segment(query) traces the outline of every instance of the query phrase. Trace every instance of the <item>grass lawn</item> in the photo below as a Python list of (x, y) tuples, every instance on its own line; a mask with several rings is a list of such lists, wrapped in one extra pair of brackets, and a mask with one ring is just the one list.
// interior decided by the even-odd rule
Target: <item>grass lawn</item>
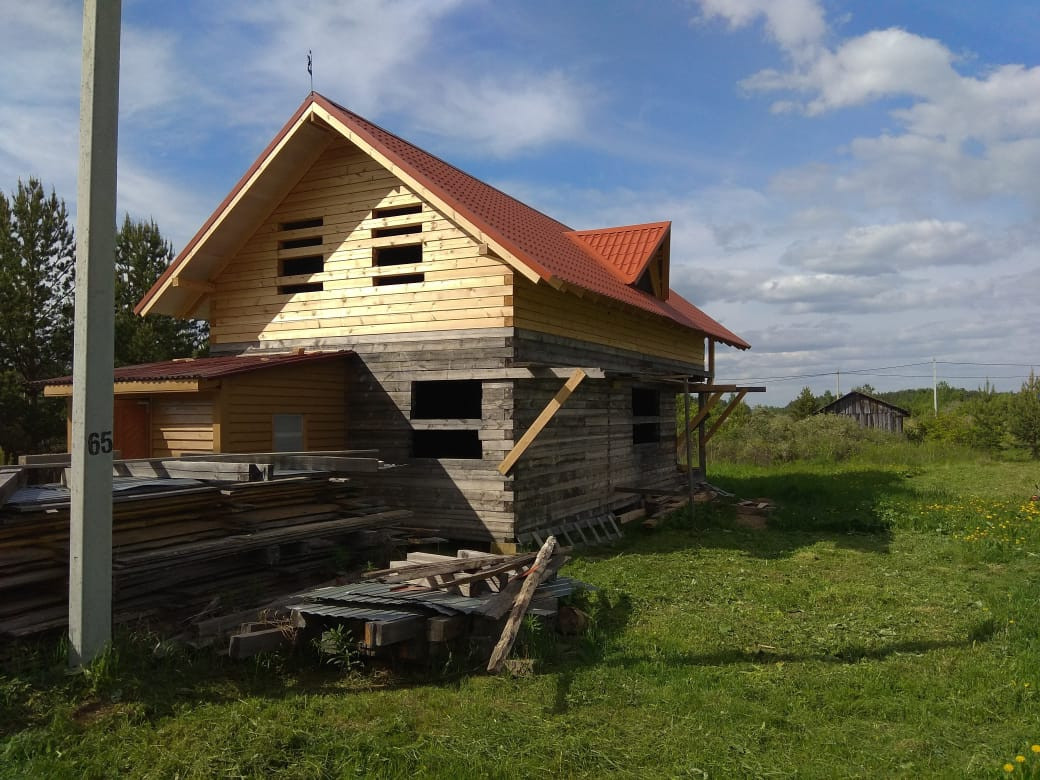
[(1040, 464), (982, 462), (930, 465), (793, 465), (775, 468), (717, 467), (712, 481), (746, 498), (770, 497), (781, 504), (768, 531), (741, 530), (726, 507), (699, 508), (696, 519), (676, 518), (652, 532), (634, 528), (623, 544), (579, 553), (565, 571), (600, 588), (585, 602), (595, 621), (589, 637), (567, 644), (528, 632), (525, 647), (538, 650), (533, 673), (523, 677), (471, 675), (461, 661), (431, 675), (399, 670), (349, 674), (302, 654), (238, 663), (179, 651), (157, 660), (143, 631), (126, 637), (87, 675), (67, 677), (54, 645), (23, 645), (0, 668), (0, 777), (606, 777), (1000, 777), (1040, 771), (1040, 697), (1040, 505), (1029, 502)]

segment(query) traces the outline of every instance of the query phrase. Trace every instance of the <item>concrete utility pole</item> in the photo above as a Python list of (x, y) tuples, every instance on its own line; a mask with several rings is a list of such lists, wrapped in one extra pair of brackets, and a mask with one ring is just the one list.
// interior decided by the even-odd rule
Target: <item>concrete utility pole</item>
[(112, 462), (114, 330), (114, 261), (116, 218), (116, 170), (121, 0), (84, 0), (80, 127), (80, 147), (77, 198), (77, 234), (71, 461), (70, 585), (69, 604), (70, 667), (90, 663), (111, 638), (112, 596)]
[(937, 381), (936, 360), (933, 356), (932, 362), (933, 366), (933, 402), (934, 416), (937, 417), (938, 410), (937, 387)]

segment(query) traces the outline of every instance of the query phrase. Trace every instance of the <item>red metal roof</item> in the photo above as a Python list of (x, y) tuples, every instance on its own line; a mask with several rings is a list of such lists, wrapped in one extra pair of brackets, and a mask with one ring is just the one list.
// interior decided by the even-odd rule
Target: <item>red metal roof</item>
[[(349, 350), (342, 351), (301, 354), (265, 355), (249, 354), (238, 356), (216, 356), (173, 360), (122, 367), (114, 369), (115, 383), (128, 382), (153, 382), (220, 378), (265, 369), (311, 362), (354, 354)], [(41, 385), (72, 385), (72, 376), (43, 380)]]
[(615, 227), (584, 231), (571, 231), (568, 235), (590, 249), (613, 268), (626, 285), (636, 282), (670, 231), (670, 222), (659, 222), (640, 225)]
[[(573, 286), (663, 317), (743, 350), (750, 345), (672, 291), (666, 302), (631, 286), (626, 280), (641, 261), (640, 256), (652, 230), (650, 225), (607, 229), (599, 239), (590, 237), (597, 231), (578, 232), (378, 126), (317, 93), (312, 93), (297, 111), (214, 214), (135, 308), (138, 312), (197, 245), (218, 214), (225, 208), (294, 124), (312, 104), (320, 107), (384, 156), (403, 173), (415, 180), (546, 281)], [(620, 246), (605, 257), (597, 249), (620, 241), (623, 232), (645, 227), (647, 235), (629, 236), (632, 240), (631, 251)]]

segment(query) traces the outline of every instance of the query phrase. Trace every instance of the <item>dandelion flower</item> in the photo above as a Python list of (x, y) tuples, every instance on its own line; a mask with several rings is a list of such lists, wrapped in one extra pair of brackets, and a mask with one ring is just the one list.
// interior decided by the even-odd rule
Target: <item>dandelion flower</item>
[(1040, 753), (1040, 744), (1035, 744), (1031, 746), (1031, 751), (1034, 753)]
[(1014, 771), (1014, 766), (1010, 763), (1006, 763), (1003, 767), (1004, 771), (1010, 773)]
[(1016, 755), (1015, 760), (1015, 761), (1019, 763), (1023, 763), (1026, 760), (1024, 755)]

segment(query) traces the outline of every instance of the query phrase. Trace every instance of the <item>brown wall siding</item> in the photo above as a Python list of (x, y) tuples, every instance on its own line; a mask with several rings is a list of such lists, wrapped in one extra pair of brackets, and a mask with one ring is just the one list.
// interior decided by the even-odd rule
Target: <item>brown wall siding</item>
[(309, 450), (338, 450), (347, 447), (346, 425), (347, 413), (347, 360), (331, 359), (302, 366), (268, 369), (226, 378), (221, 389), (223, 411), (221, 449), (225, 452), (269, 452), (273, 446), (273, 414), (304, 414), (304, 447)]
[(183, 454), (206, 453), (213, 451), (213, 393), (198, 394), (184, 393), (185, 394), (151, 395), (152, 457), (176, 457)]

